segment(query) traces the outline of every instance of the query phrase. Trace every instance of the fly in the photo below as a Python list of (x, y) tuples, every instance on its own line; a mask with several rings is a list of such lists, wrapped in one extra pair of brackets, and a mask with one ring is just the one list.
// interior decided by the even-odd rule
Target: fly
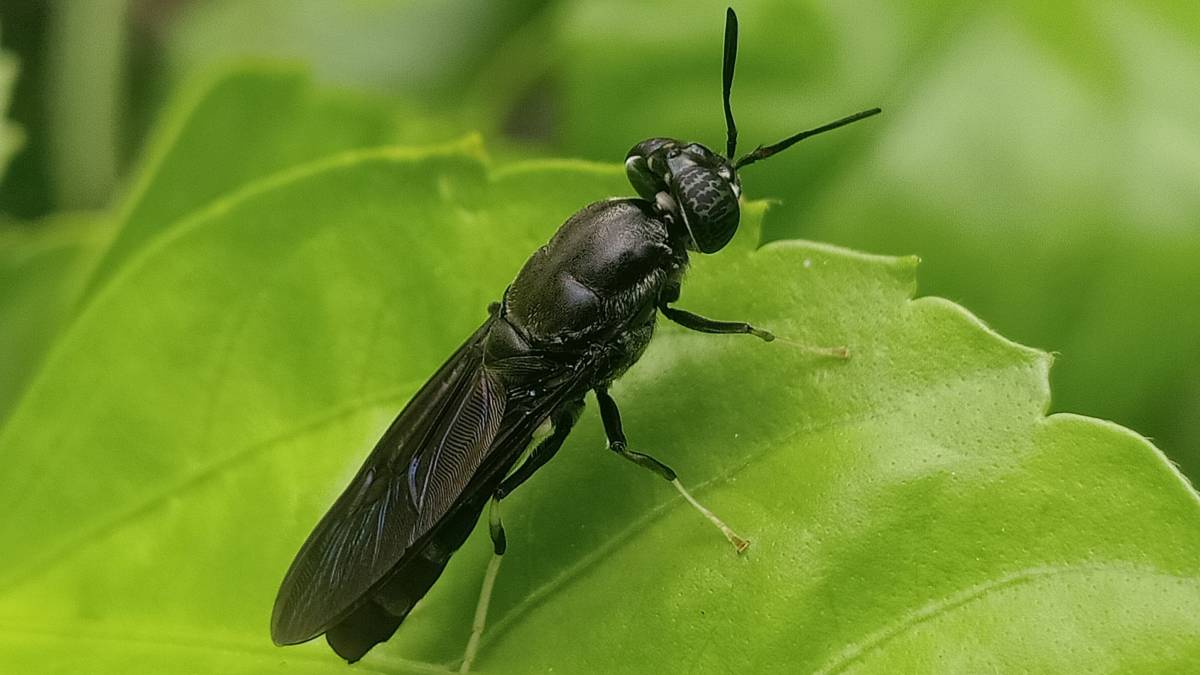
[[(645, 139), (628, 152), (623, 165), (637, 198), (613, 198), (586, 206), (567, 220), (547, 244), (533, 254), (484, 321), (419, 390), (385, 432), (354, 479), (307, 538), (285, 576), (274, 605), (271, 632), (276, 645), (298, 644), (324, 634), (333, 651), (352, 663), (392, 635), (441, 574), (451, 555), (461, 546), (490, 502), (489, 531), (494, 545), (461, 671), (471, 668), (484, 626), (489, 599), (506, 543), (498, 505), (556, 454), (579, 418), (588, 392), (595, 394), (610, 451), (666, 479), (742, 553), (750, 544), (689, 494), (670, 466), (629, 447), (609, 385), (638, 360), (650, 341), (658, 314), (691, 330), (719, 334), (748, 334), (770, 343), (774, 334), (744, 322), (713, 320), (675, 307), (690, 252), (713, 254), (730, 242), (740, 222), (741, 169), (810, 137), (880, 113), (875, 107), (756, 149), (736, 159), (737, 131), (730, 104), (738, 35), (736, 14), (728, 9), (723, 58), (723, 100), (728, 139), (723, 157), (702, 145), (668, 138)], [(816, 352), (845, 358), (844, 348)]]

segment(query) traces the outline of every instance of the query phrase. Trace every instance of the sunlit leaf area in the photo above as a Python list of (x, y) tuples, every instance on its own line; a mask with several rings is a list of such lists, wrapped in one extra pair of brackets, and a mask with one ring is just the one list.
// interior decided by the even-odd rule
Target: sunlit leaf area
[[(770, 329), (780, 340), (696, 333), (662, 319), (644, 357), (612, 387), (631, 447), (667, 462), (694, 495), (753, 542), (740, 556), (664, 481), (612, 455), (593, 397), (561, 452), (503, 503), (508, 542), (473, 671), (501, 673), (1200, 672), (1200, 339), (1200, 6), (1193, 2), (928, 3), (738, 1), (741, 40), (732, 99), (743, 151), (876, 105), (883, 114), (805, 142), (742, 171), (741, 229), (718, 254), (693, 254), (679, 307)], [(0, 3), (0, 673), (457, 673), (493, 546), (483, 521), (392, 638), (350, 666), (320, 640), (283, 648), (271, 643), (271, 606), (293, 556), (405, 403), (485, 318), (527, 258), (573, 213), (593, 201), (634, 194), (621, 163), (635, 142), (663, 135), (725, 148), (720, 79), (726, 4), (673, 1), (70, 0)], [(845, 347), (846, 359), (810, 347)]]

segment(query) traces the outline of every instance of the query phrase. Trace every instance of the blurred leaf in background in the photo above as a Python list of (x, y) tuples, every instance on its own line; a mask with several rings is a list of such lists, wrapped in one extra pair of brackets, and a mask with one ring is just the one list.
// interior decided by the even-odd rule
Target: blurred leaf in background
[[(0, 49), (0, 179), (2, 179), (10, 159), (21, 147), (24, 137), (20, 128), (7, 119), (7, 114), (13, 89), (15, 85), (18, 69), (17, 60), (8, 52)], [(3, 26), (0, 26), (0, 35), (3, 35)]]
[[(493, 76), (484, 88), (489, 98), (463, 99), (483, 71), (497, 71), (496, 56), (553, 2), (549, 0), (522, 0), (500, 3), (483, 0), (355, 0), (333, 3), (316, 0), (251, 2), (178, 0), (66, 0), (51, 4), (33, 0), (0, 3), (0, 20), (14, 28), (0, 38), (20, 54), (26, 73), (16, 99), (17, 117), (26, 128), (32, 144), (17, 160), (17, 175), (0, 185), (0, 211), (31, 219), (65, 208), (104, 205), (113, 195), (90, 192), (89, 203), (63, 203), (68, 191), (115, 186), (97, 178), (101, 170), (126, 175), (169, 96), (220, 69), (243, 60), (282, 60), (311, 70), (322, 84), (366, 90), (400, 104), (404, 137), (436, 142), (472, 130), (492, 130), (479, 122), (493, 119), (492, 110), (506, 106), (511, 95)], [(74, 176), (92, 177), (84, 186), (68, 179)]]
[(412, 0), (400, 2), (366, 0), (332, 3), (319, 0), (261, 0), (250, 4), (236, 0), (220, 0), (189, 5), (172, 26), (166, 49), (169, 72), (186, 74), (227, 61), (249, 56), (297, 61), (310, 64), (318, 81), (391, 93), (403, 98), (419, 100), (431, 106), (453, 104), (496, 49), (542, 8), (550, 4), (547, 0), (519, 0), (503, 3), (486, 0)]
[(49, 161), (52, 196), (57, 210), (74, 210), (106, 206), (117, 183), (123, 160), (121, 120), (127, 109), (125, 74), (128, 0), (57, 0), (51, 3), (47, 53), (45, 132)]
[(545, 78), (556, 65), (548, 46), (552, 38), (546, 17), (554, 15), (555, 0), (409, 0), (397, 2), (376, 0), (332, 3), (316, 0), (266, 0), (250, 4), (234, 0), (187, 4), (163, 29), (162, 80), (175, 83), (218, 65), (248, 59), (280, 59), (307, 64), (318, 83), (357, 88), (386, 97), (404, 111), (403, 137), (410, 142), (436, 142), (464, 133), (480, 132), (489, 136), (493, 152), (505, 153), (511, 142), (517, 144), (516, 156), (528, 156), (532, 139), (548, 152), (552, 118), (561, 108), (557, 89), (547, 88)]

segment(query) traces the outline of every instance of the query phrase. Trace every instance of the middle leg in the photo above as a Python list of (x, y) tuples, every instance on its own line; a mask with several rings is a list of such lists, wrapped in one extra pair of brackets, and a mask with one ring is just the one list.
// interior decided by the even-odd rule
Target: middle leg
[(501, 501), (532, 476), (534, 472), (550, 460), (562, 446), (583, 411), (584, 403), (581, 399), (565, 404), (550, 417), (552, 428), (551, 434), (538, 443), (525, 461), (502, 481), (495, 493), (495, 498)]
[(609, 449), (632, 462), (656, 473), (671, 483), (690, 505), (696, 509), (718, 528), (734, 547), (737, 553), (742, 553), (749, 547), (750, 541), (738, 535), (719, 518), (695, 499), (679, 480), (674, 470), (658, 460), (646, 454), (630, 450), (622, 428), (619, 411), (615, 402), (604, 387), (598, 387), (593, 390), (598, 402), (609, 445)]

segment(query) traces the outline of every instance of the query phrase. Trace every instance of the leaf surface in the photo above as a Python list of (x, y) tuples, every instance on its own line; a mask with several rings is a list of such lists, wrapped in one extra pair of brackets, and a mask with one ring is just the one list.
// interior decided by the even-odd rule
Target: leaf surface
[(108, 219), (97, 215), (67, 214), (46, 219), (33, 225), (0, 222), (0, 323), (4, 328), (0, 333), (0, 420), (6, 417), (12, 405), (24, 390), (28, 378), (37, 371), (42, 358), (60, 331), (71, 319), (80, 294), (98, 255), (102, 253), (112, 229)]
[(115, 236), (89, 285), (93, 292), (103, 285), (140, 246), (180, 219), (255, 180), (302, 163), (352, 149), (382, 145), (395, 140), (397, 119), (387, 106), (344, 93), (336, 93), (315, 89), (304, 72), (283, 67), (249, 67), (242, 65), (216, 71), (192, 81), (165, 112), (146, 153), (138, 177), (120, 208)]

